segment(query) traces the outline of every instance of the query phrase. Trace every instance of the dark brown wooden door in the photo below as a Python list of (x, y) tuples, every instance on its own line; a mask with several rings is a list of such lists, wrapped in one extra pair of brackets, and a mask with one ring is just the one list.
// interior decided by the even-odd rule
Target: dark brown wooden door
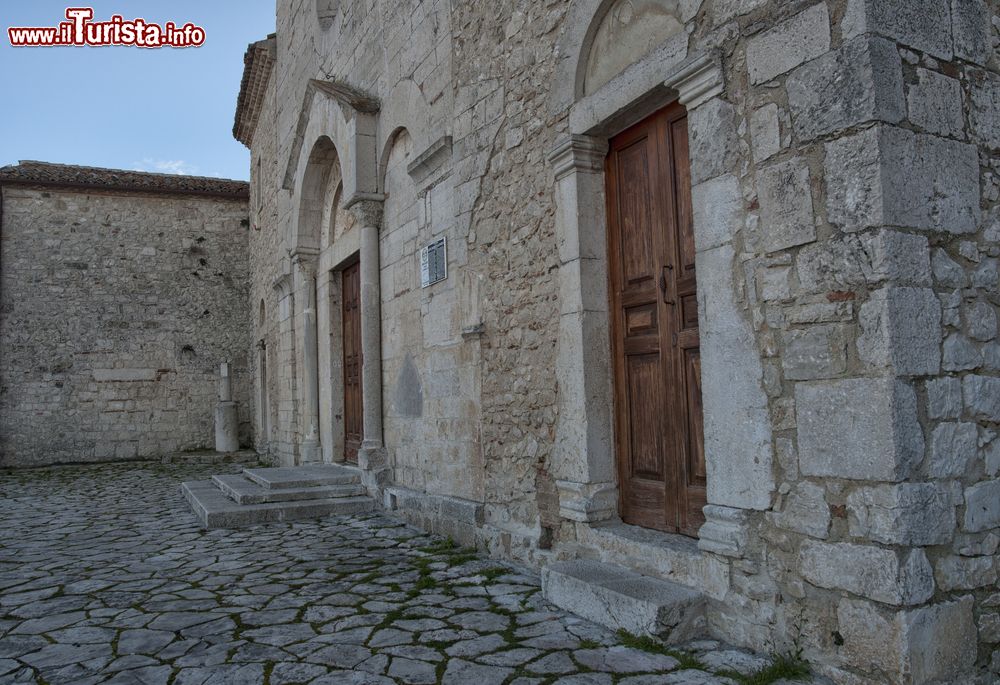
[(609, 224), (609, 272), (615, 390), (616, 444), (621, 492), (621, 516), (627, 523), (694, 535), (703, 521), (702, 508), (706, 501), (700, 375), (699, 341), (686, 111), (675, 103), (612, 139), (606, 169)]
[(343, 338), (345, 460), (352, 463), (357, 463), (357, 454), (363, 437), (363, 407), (361, 377), (362, 363), (360, 317), (360, 277), (359, 262), (342, 270), (342, 324)]

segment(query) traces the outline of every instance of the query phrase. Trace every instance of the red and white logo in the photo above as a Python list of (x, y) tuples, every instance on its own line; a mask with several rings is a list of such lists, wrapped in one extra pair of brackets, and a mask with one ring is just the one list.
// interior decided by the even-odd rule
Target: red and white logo
[(65, 10), (66, 20), (53, 27), (11, 27), (7, 29), (9, 43), (14, 47), (71, 46), (129, 46), (149, 48), (172, 47), (179, 48), (200, 46), (206, 41), (205, 29), (190, 22), (182, 25), (169, 21), (161, 25), (141, 18), (126, 20), (120, 15), (113, 15), (109, 21), (93, 21), (94, 11), (92, 7), (70, 7)]

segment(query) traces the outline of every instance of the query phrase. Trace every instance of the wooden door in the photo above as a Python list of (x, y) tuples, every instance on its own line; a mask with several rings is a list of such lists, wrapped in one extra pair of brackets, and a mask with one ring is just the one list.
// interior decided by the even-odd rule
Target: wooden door
[(344, 368), (344, 406), (345, 460), (351, 463), (357, 463), (357, 455), (363, 436), (363, 405), (361, 379), (362, 365), (360, 315), (360, 277), (359, 262), (342, 270), (342, 319)]
[(675, 103), (617, 136), (610, 143), (606, 170), (609, 225), (609, 281), (615, 390), (616, 444), (623, 520), (637, 525), (694, 535), (704, 520), (702, 510), (706, 500), (700, 376), (699, 338), (686, 111)]

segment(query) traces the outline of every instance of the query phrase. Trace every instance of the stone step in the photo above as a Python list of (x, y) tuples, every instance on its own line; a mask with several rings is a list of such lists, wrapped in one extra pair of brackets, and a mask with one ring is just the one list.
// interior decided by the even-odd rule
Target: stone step
[(329, 499), (361, 496), (367, 494), (364, 486), (358, 483), (343, 485), (325, 485), (296, 488), (266, 488), (240, 474), (212, 475), (212, 482), (228, 497), (237, 503), (243, 505), (322, 499)]
[(706, 633), (705, 598), (700, 593), (674, 583), (641, 575), (615, 565), (591, 560), (576, 560), (551, 564), (542, 570), (543, 597), (560, 608), (615, 630), (622, 629), (636, 635), (650, 635), (670, 644), (680, 644), (704, 637)]
[(361, 471), (356, 467), (338, 464), (309, 464), (292, 467), (275, 467), (244, 469), (243, 475), (263, 488), (274, 489), (297, 489), (316, 486), (345, 485), (361, 483)]
[(324, 517), (330, 515), (346, 515), (373, 511), (376, 503), (369, 497), (342, 497), (241, 505), (226, 496), (212, 480), (182, 482), (181, 491), (205, 528), (237, 528), (261, 523), (278, 522)]

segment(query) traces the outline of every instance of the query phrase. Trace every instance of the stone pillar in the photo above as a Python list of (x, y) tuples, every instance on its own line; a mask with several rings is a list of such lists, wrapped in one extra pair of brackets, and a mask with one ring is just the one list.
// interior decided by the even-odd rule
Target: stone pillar
[(220, 364), (220, 375), (218, 395), (219, 399), (215, 412), (215, 449), (219, 452), (234, 452), (239, 449), (238, 430), (238, 404), (232, 400), (232, 391), (230, 371), (230, 366), (228, 362)]
[[(605, 285), (607, 264), (605, 241), (604, 162), (608, 143), (603, 139), (581, 135), (569, 135), (559, 140), (549, 156), (555, 176), (558, 209), (556, 221), (559, 252), (561, 289), (557, 372), (560, 379), (559, 412), (553, 470), (559, 495), (560, 515), (569, 520), (591, 522), (612, 518), (617, 512), (617, 494), (613, 445), (612, 391), (608, 301)], [(582, 287), (586, 284), (601, 284), (596, 287)]]
[(316, 308), (316, 291), (315, 258), (299, 254), (295, 256), (294, 262), (304, 290), (305, 297), (303, 315), (303, 406), (302, 417), (303, 435), (300, 447), (300, 463), (313, 463), (321, 461), (321, 454), (319, 438), (319, 386)]
[(360, 232), (360, 276), (362, 369), (363, 421), (363, 439), (358, 455), (359, 466), (364, 472), (364, 481), (370, 490), (380, 490), (386, 483), (388, 475), (387, 456), (383, 441), (381, 346), (381, 310), (379, 232), (382, 216), (382, 201), (366, 199), (351, 204), (349, 208), (355, 216)]

